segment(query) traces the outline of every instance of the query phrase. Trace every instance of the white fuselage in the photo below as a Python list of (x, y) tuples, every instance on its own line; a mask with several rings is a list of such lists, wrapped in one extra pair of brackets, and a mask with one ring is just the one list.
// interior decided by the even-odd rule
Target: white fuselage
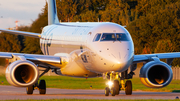
[(92, 77), (99, 73), (104, 73), (113, 71), (116, 72), (122, 72), (128, 69), (128, 68), (131, 64), (133, 60), (134, 52), (134, 47), (132, 39), (128, 31), (123, 27), (117, 24), (113, 23), (106, 22), (98, 23), (80, 23), (76, 22), (78, 23), (62, 23), (48, 26), (43, 29), (42, 33), (42, 37), (40, 41), (41, 48), (43, 53), (46, 55), (51, 55), (67, 57), (65, 61), (68, 63), (64, 67), (60, 67), (61, 69), (62, 74), (71, 76), (86, 77)]

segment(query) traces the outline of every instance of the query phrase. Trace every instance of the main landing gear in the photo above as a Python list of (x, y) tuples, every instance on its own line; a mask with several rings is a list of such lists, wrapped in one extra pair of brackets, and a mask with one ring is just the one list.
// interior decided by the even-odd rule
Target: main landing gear
[(33, 94), (33, 92), (36, 88), (37, 89), (39, 90), (39, 94), (46, 94), (46, 84), (45, 80), (40, 80), (39, 84), (36, 84), (32, 86), (27, 87), (26, 89), (26, 93), (29, 94)]
[(125, 94), (127, 95), (131, 95), (132, 93), (132, 82), (130, 80), (126, 80), (133, 77), (127, 77), (131, 74), (127, 75), (127, 71), (126, 71), (122, 73), (121, 72), (121, 76), (120, 78), (119, 73), (113, 73), (115, 72), (107, 73), (106, 74), (106, 78), (109, 80), (107, 84), (109, 86), (105, 88), (105, 96), (109, 96), (110, 93), (112, 96), (119, 95), (120, 90), (125, 90)]
[[(46, 84), (45, 80), (40, 80), (38, 85), (38, 82), (34, 85), (27, 87), (26, 88), (26, 93), (29, 94), (33, 94), (33, 92), (36, 88), (37, 89), (39, 90), (39, 94), (46, 94)], [(50, 70), (50, 68), (45, 69), (47, 70), (43, 70), (44, 72), (38, 77), (41, 77), (42, 76)]]

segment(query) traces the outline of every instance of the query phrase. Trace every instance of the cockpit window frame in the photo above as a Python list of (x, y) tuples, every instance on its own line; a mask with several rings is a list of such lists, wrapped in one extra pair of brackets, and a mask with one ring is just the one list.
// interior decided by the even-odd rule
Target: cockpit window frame
[[(94, 38), (93, 42), (97, 42), (101, 39), (102, 35), (102, 33), (97, 33)], [(100, 35), (98, 41), (97, 39), (98, 35)]]

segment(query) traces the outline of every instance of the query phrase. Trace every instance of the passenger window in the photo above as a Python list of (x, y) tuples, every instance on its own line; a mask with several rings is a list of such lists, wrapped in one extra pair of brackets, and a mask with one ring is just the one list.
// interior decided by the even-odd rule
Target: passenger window
[(104, 33), (102, 36), (101, 41), (116, 41), (116, 38), (114, 33)]
[(96, 34), (94, 41), (99, 41), (99, 40), (101, 36), (101, 34)]
[(129, 41), (129, 38), (125, 35), (127, 34), (121, 33), (116, 33), (117, 40), (120, 41)]

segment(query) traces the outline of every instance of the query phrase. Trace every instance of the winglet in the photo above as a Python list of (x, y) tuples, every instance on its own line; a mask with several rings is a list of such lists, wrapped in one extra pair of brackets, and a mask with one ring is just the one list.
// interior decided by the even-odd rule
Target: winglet
[(57, 14), (56, 4), (56, 0), (47, 0), (49, 1), (48, 6), (48, 25), (59, 23), (59, 20)]

